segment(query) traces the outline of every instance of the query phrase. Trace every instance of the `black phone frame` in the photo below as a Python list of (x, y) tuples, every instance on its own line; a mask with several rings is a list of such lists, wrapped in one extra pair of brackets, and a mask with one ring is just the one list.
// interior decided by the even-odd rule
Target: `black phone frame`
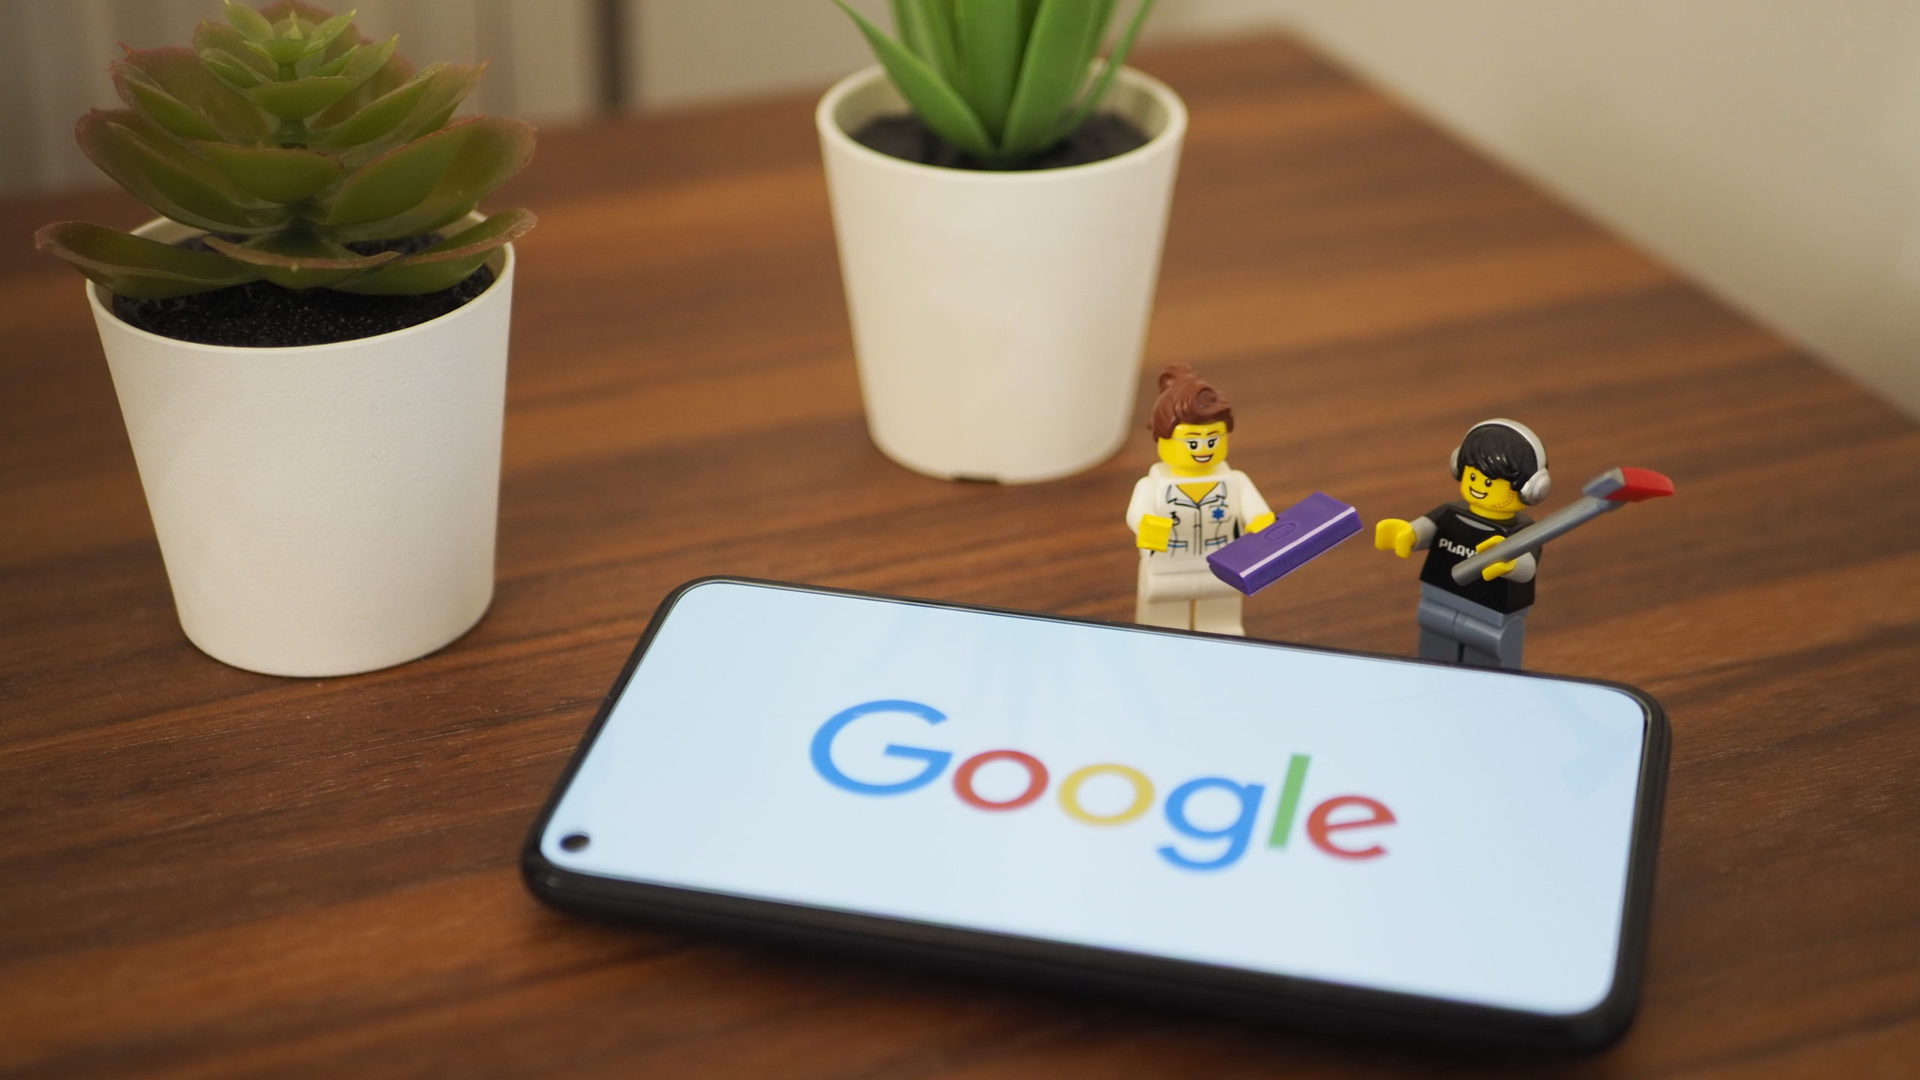
[(1554, 1052), (1589, 1052), (1618, 1040), (1632, 1024), (1643, 976), (1658, 838), (1671, 748), (1671, 728), (1661, 704), (1639, 688), (1613, 681), (1517, 671), (1510, 675), (1609, 687), (1639, 701), (1646, 718), (1613, 983), (1603, 1001), (1581, 1014), (1545, 1014), (950, 925), (582, 873), (552, 863), (539, 848), (553, 814), (586, 759), (657, 632), (682, 596), (702, 584), (728, 583), (982, 613), (1446, 667), (1442, 662), (1135, 624), (728, 575), (708, 575), (682, 583), (661, 600), (532, 826), (522, 850), (521, 871), (528, 889), (543, 902), (574, 913), (656, 923), (798, 946), (858, 951), (895, 961), (1079, 989), (1211, 1012), (1223, 1011), (1300, 1030), (1379, 1033), (1447, 1043), (1490, 1044)]

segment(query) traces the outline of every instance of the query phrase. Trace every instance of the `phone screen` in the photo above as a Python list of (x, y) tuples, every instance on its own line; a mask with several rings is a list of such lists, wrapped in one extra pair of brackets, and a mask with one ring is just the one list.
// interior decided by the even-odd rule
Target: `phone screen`
[(1085, 946), (1559, 1016), (1595, 1009), (1615, 985), (1641, 781), (1653, 719), (1640, 698), (1613, 686), (745, 582), (694, 583), (669, 606), (538, 836), (540, 853), (558, 868), (586, 875)]

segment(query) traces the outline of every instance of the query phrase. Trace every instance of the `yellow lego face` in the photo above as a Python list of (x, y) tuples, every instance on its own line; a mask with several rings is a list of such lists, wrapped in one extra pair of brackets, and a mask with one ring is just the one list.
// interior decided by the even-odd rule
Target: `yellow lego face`
[(1228, 432), (1224, 420), (1202, 425), (1180, 424), (1175, 427), (1171, 437), (1157, 440), (1158, 457), (1178, 473), (1192, 474), (1206, 471), (1226, 459), (1228, 444)]
[(1461, 496), (1471, 510), (1484, 516), (1498, 518), (1512, 517), (1525, 505), (1509, 480), (1491, 478), (1470, 466), (1463, 468), (1460, 485)]

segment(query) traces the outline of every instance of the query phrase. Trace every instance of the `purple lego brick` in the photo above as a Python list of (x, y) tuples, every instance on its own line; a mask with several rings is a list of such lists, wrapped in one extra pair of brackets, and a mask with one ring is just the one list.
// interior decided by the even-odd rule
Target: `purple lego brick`
[(1251, 596), (1361, 530), (1360, 518), (1355, 508), (1318, 491), (1280, 513), (1272, 525), (1257, 533), (1247, 534), (1207, 556), (1212, 573), (1241, 592)]

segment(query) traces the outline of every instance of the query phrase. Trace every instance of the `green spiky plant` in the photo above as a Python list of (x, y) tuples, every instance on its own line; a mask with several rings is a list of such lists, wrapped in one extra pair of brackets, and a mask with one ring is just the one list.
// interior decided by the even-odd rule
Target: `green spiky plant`
[(890, 0), (898, 39), (890, 37), (841, 0), (833, 0), (855, 21), (893, 82), (920, 120), (944, 141), (992, 166), (1004, 167), (1047, 148), (1078, 129), (1098, 107), (1127, 56), (1155, 0), (1143, 0), (1098, 74), (1091, 70), (1116, 8), (1116, 0)]
[(449, 288), (473, 273), (492, 252), (532, 228), (534, 216), (524, 209), (497, 213), (413, 252), (353, 250), (449, 230), (471, 215), (480, 199), (530, 160), (534, 138), (531, 126), (509, 118), (479, 117), (448, 123), (459, 101), (475, 86), (484, 66), (433, 64), (417, 72), (395, 49), (397, 39), (371, 43), (355, 29), (352, 13), (337, 16), (299, 0), (280, 0), (255, 10), (226, 0), (226, 23), (200, 22), (191, 47), (130, 50), (111, 66), (114, 85), (128, 109), (88, 112), (75, 128), (82, 151), (108, 176), (163, 217), (205, 231), (206, 250), (189, 250), (93, 224), (61, 221), (38, 230), (36, 242), (115, 294), (142, 300), (182, 296), (262, 279), (290, 289), (325, 289), (364, 294), (418, 294)]

